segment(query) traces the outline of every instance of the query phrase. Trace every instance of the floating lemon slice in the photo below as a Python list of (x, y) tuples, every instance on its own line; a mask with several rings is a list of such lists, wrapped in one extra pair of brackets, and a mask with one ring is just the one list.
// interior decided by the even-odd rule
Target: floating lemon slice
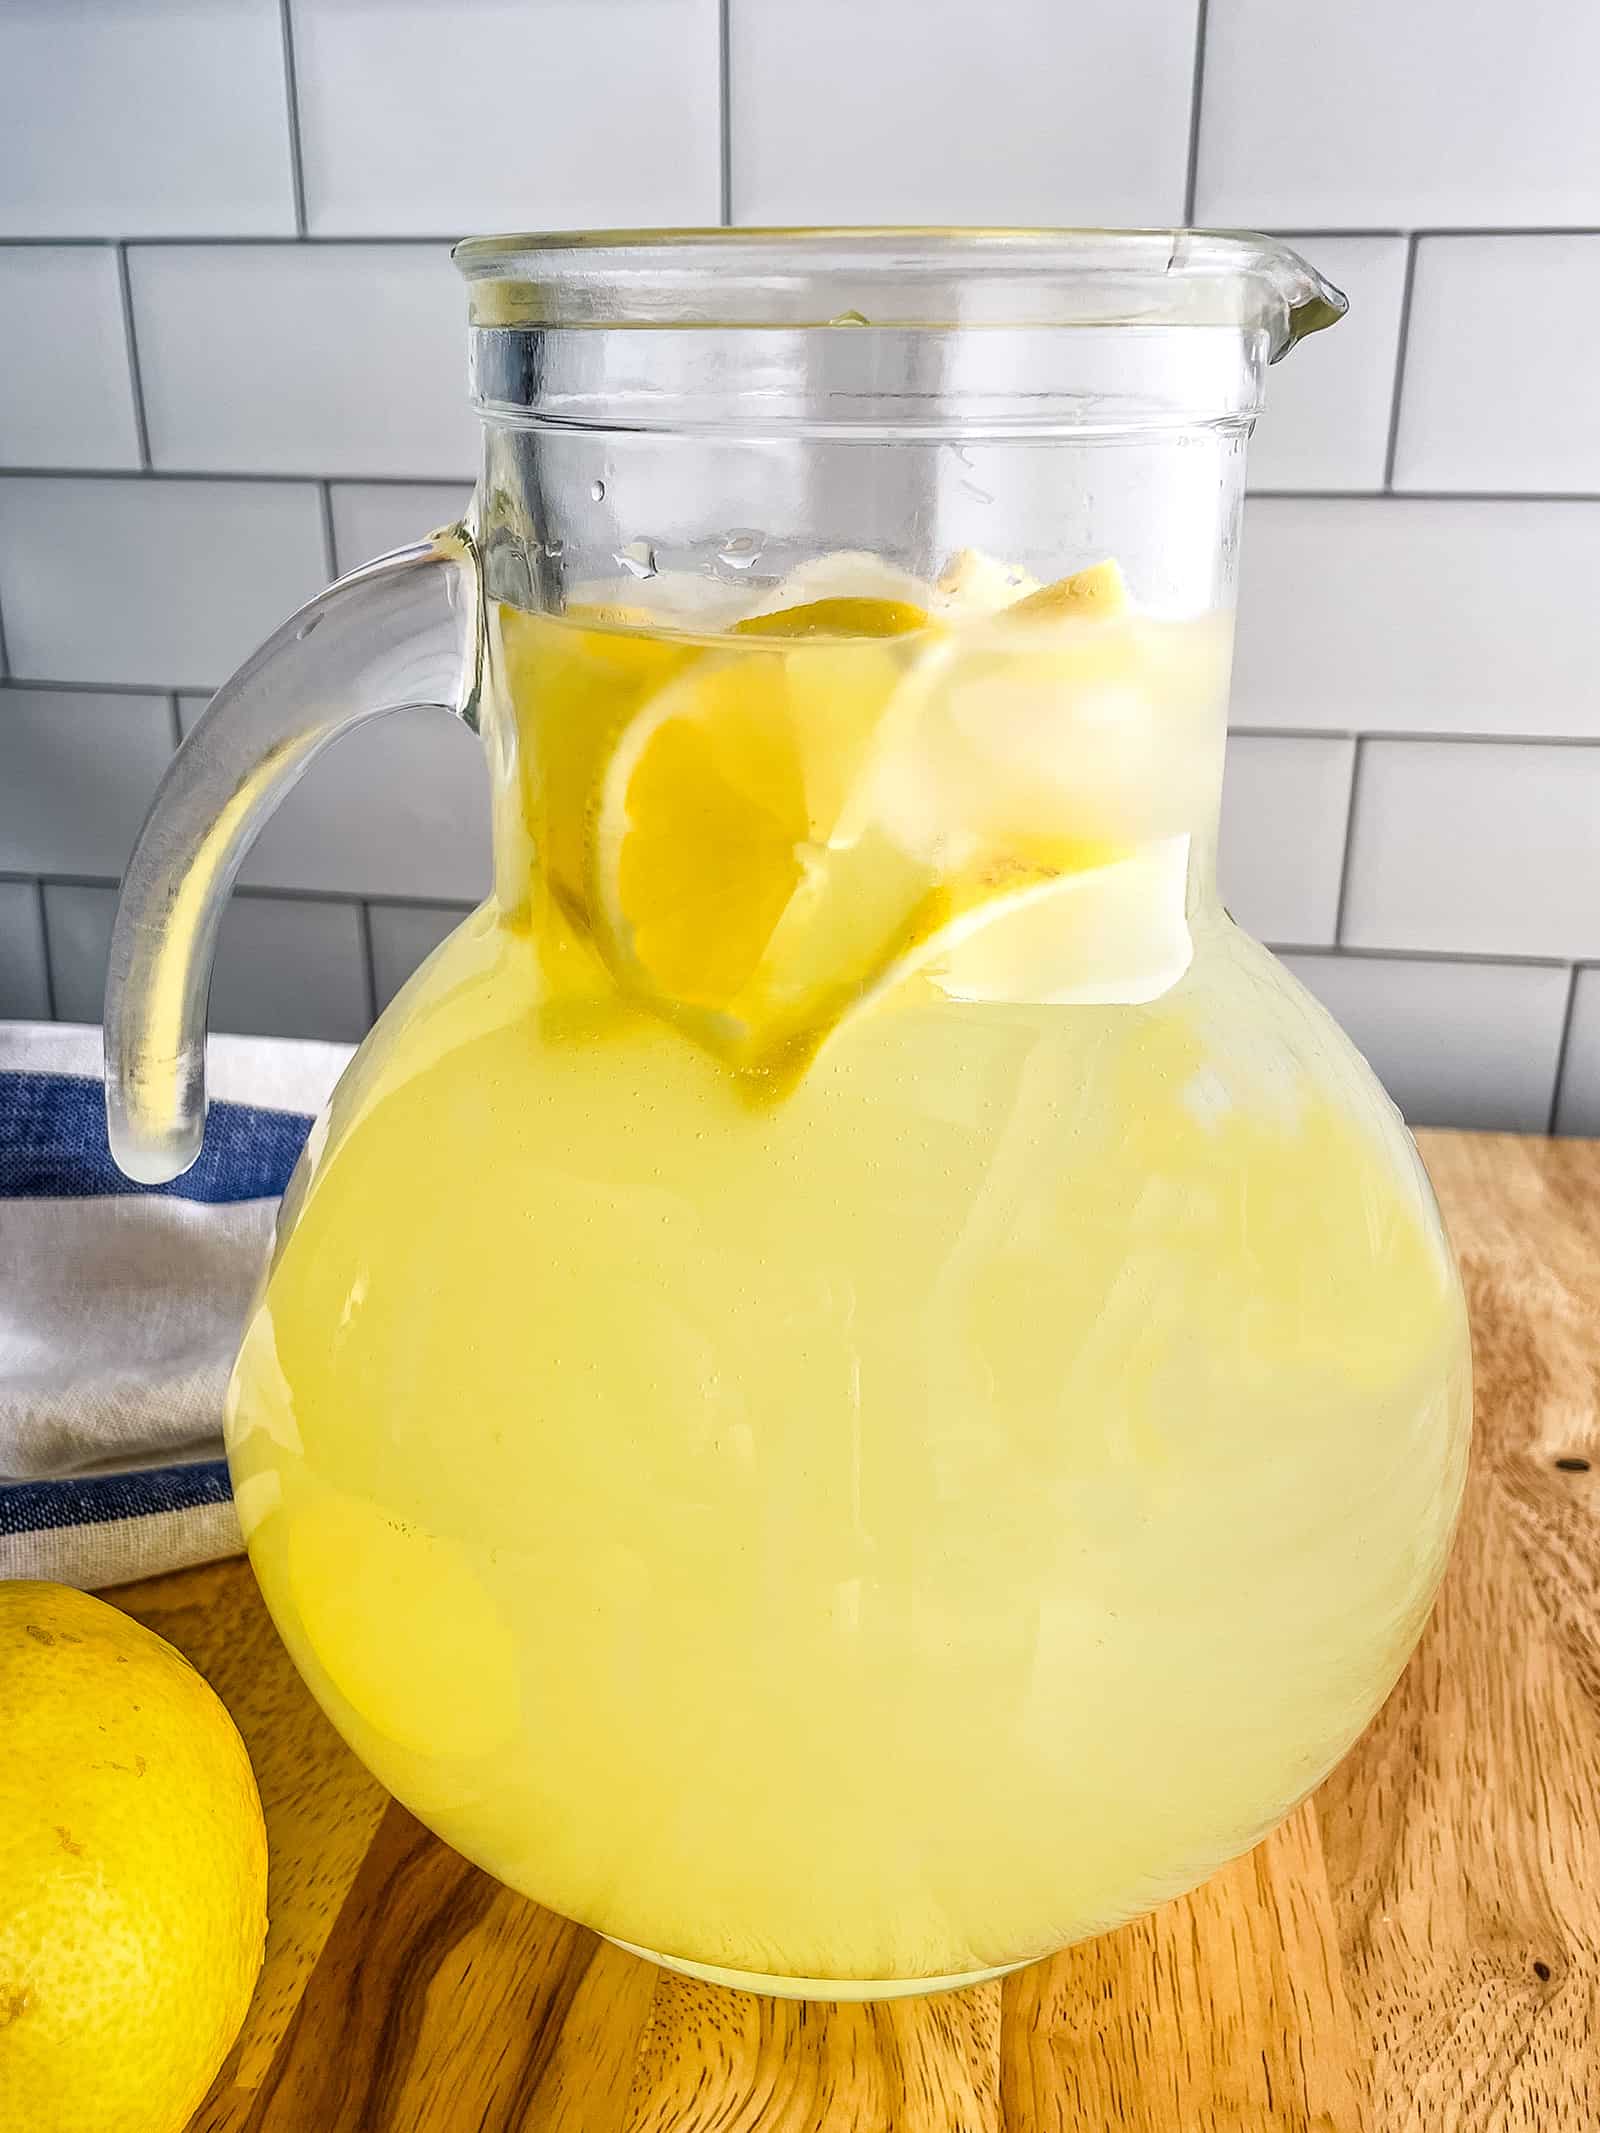
[(595, 789), (619, 737), (640, 708), (701, 653), (695, 641), (665, 633), (649, 611), (619, 603), (573, 604), (562, 618), (529, 613), (504, 603), (497, 608), (499, 661), (506, 690), (516, 710), (523, 818), (552, 892), (573, 917), (584, 919), (588, 827)]
[(920, 966), (939, 989), (955, 999), (1073, 1005), (1145, 1003), (1161, 996), (1185, 975), (1194, 954), (1185, 909), (1190, 838), (1182, 834), (1107, 863), (1026, 886), (975, 912), (975, 923), (955, 923), (934, 942)]
[(855, 596), (836, 596), (788, 606), (742, 619), (730, 626), (729, 634), (791, 639), (841, 638), (857, 640), (901, 636), (929, 627), (929, 616), (923, 607), (907, 601)]
[[(1101, 819), (1092, 775), (1086, 804), (1040, 803), (1039, 770), (1058, 768), (1081, 693), (1127, 675), (1126, 620), (1104, 639), (1090, 622), (1116, 621), (1130, 604), (1118, 566), (1109, 562), (1026, 596), (969, 634), (909, 602), (839, 593), (746, 619), (729, 630), (739, 650), (705, 647), (636, 710), (605, 762), (586, 853), (585, 901), (604, 960), (627, 991), (685, 1027), (733, 1065), (761, 1068), (804, 1059), (853, 1006), (921, 968), (956, 998), (1105, 999), (1152, 998), (1187, 967), (1182, 838), (1154, 853), (1134, 850), (1113, 808)], [(1052, 726), (1048, 758), (1039, 761), (1039, 721)]]
[(1116, 562), (1106, 561), (1045, 587), (969, 551), (952, 559), (935, 594), (906, 598), (898, 575), (867, 591), (854, 566), (790, 578), (767, 610), (732, 622), (718, 639), (665, 635), (625, 600), (572, 611), (560, 622), (507, 614), (504, 653), (523, 732), (529, 824), (558, 899), (624, 995), (675, 1022), (726, 1062), (781, 1086), (850, 1010), (919, 970), (954, 998), (1090, 1002), (1155, 998), (1187, 968), (1189, 944), (1183, 910), (1187, 809), (1174, 822), (1152, 803), (1152, 721), (1163, 726), (1159, 664)]
[(1111, 558), (1030, 592), (1001, 609), (1003, 620), (1036, 622), (1067, 618), (1101, 620), (1115, 619), (1130, 613), (1132, 604), (1121, 567)]
[[(751, 1065), (765, 1062), (775, 1047), (821, 1030), (898, 949), (935, 881), (928, 867), (890, 842), (863, 834), (844, 852), (829, 845), (884, 714), (907, 672), (907, 656), (884, 641), (922, 627), (896, 604), (830, 600), (782, 625), (793, 644), (703, 656), (653, 697), (628, 725), (605, 768), (590, 846), (588, 899), (605, 959), (630, 991), (684, 1019), (728, 1058)], [(841, 642), (834, 627), (839, 606), (850, 608), (851, 638)]]

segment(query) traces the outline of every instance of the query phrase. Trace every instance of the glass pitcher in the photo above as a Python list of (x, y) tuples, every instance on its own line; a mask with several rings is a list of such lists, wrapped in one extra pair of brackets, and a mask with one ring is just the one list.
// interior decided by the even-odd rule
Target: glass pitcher
[(1381, 1703), (1418, 1635), (1448, 1551), (1468, 1446), (1470, 1376), (1461, 1290), (1422, 1170), (1397, 1114), (1329, 1017), (1220, 908), (1213, 872), (1245, 448), (1267, 365), (1344, 302), (1280, 243), (1204, 232), (735, 232), (489, 239), (462, 245), (484, 463), (468, 523), (351, 574), (303, 609), (224, 688), (169, 770), (128, 873), (113, 944), (106, 1023), (109, 1130), (129, 1175), (165, 1180), (194, 1160), (203, 1128), (204, 1008), (221, 903), (265, 815), (329, 739), (394, 707), (434, 703), (482, 733), (493, 775), (495, 887), (380, 1018), (308, 1141), (233, 1375), (226, 1426), (239, 1512), (261, 1588), (299, 1669), (357, 1754), (427, 1824), (507, 1883), (627, 1946), (699, 1976), (778, 1993), (867, 1998), (988, 1978), (1163, 1901), (1251, 1844), (1330, 1769)]

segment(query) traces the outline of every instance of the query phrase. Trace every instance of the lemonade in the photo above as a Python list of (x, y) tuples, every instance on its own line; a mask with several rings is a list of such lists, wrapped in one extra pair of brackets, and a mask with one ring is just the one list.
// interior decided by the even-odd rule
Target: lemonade
[(401, 1799), (468, 1856), (552, 1908), (703, 1975), (846, 1995), (988, 1975), (1109, 1925), (1188, 1885), (1249, 1844), (1327, 1771), (1378, 1706), (1413, 1643), (1444, 1562), (1463, 1474), (1468, 1393), (1462, 1299), (1424, 1180), (1398, 1120), (1331, 1021), (1219, 908), (1211, 877), (1228, 647), (1220, 618), (1142, 615), (1109, 563), (1041, 588), (986, 558), (958, 557), (928, 586), (846, 573), (778, 586), (721, 626), (619, 593), (494, 618), (487, 728), (496, 780), (496, 892), (416, 976), (346, 1078), (298, 1173), (230, 1394), (229, 1451), (254, 1566), (291, 1653), (349, 1742)]

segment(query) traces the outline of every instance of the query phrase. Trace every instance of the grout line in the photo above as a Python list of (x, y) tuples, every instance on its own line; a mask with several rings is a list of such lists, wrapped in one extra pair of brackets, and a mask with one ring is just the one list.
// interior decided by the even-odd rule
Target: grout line
[(305, 486), (324, 480), (334, 484), (388, 487), (411, 486), (453, 488), (471, 487), (473, 475), (343, 473), (328, 475), (312, 472), (298, 472), (165, 468), (107, 468), (42, 466), (10, 466), (0, 469), (0, 478), (107, 481), (126, 480), (166, 482), (261, 483)]
[[(106, 468), (39, 464), (0, 466), (0, 479), (20, 478), (54, 480), (193, 482), (305, 485), (323, 481), (339, 486), (463, 488), (472, 485), (472, 474), (345, 472), (331, 474), (252, 469)], [(1600, 490), (1553, 490), (1251, 488), (1250, 499), (1268, 502), (1440, 502), (1470, 505), (1527, 503), (1585, 505), (1600, 503)]]
[(1230, 722), (1227, 729), (1228, 738), (1258, 738), (1292, 740), (1348, 740), (1362, 738), (1360, 731), (1350, 727), (1306, 726), (1288, 727), (1241, 722)]
[(423, 247), (448, 249), (460, 240), (459, 233), (440, 230), (430, 234), (363, 233), (324, 234), (287, 230), (280, 233), (238, 234), (195, 234), (130, 238), (125, 240), (131, 249), (238, 248), (289, 248), (324, 247), (352, 249), (374, 247)]
[(732, 117), (731, 64), (732, 39), (731, 20), (732, 0), (719, 0), (718, 45), (718, 75), (720, 186), (719, 216), (723, 227), (732, 225)]
[(1587, 736), (1521, 735), (1513, 733), (1461, 732), (1404, 729), (1373, 731), (1363, 730), (1355, 737), (1365, 743), (1398, 742), (1479, 746), (1511, 746), (1535, 748), (1568, 748), (1589, 749), (1600, 748), (1600, 733)]
[(1385, 492), (1393, 493), (1395, 467), (1400, 431), (1401, 413), (1419, 245), (1417, 236), (1414, 232), (1408, 240), (1406, 261), (1402, 290), (1384, 467), (1383, 484)]
[(51, 872), (23, 874), (0, 871), (0, 881), (35, 881), (42, 889), (50, 887), (71, 888), (116, 889), (120, 886), (119, 877), (113, 876)]
[(139, 459), (139, 472), (149, 472), (151, 463), (147, 418), (131, 291), (131, 282), (126, 244), (116, 245), (117, 270)]
[(332, 485), (330, 480), (324, 479), (318, 483), (320, 517), (323, 537), (325, 567), (329, 585), (339, 576), (332, 505)]
[(40, 921), (44, 939), (47, 998), (50, 1018), (55, 1021), (61, 1019), (56, 970), (57, 949), (53, 938), (46, 889), (49, 884), (44, 877), (38, 877), (36, 884), (39, 901)]
[(1566, 956), (1541, 956), (1528, 954), (1390, 947), (1379, 948), (1346, 944), (1300, 943), (1271, 940), (1264, 943), (1275, 953), (1334, 960), (1433, 963), (1476, 967), (1553, 969), (1586, 968), (1588, 964), (1572, 964)]
[(1467, 732), (1444, 729), (1426, 729), (1307, 726), (1287, 727), (1240, 722), (1229, 725), (1229, 734), (1243, 737), (1285, 739), (1350, 739), (1366, 743), (1404, 742), (1542, 748), (1573, 748), (1588, 749), (1600, 747), (1600, 733), (1588, 735), (1566, 735), (1505, 732)]
[[(1269, 225), (1262, 233), (1280, 237), (1326, 238), (1387, 237), (1409, 234), (1424, 238), (1482, 238), (1600, 237), (1600, 225), (1558, 224), (1528, 225), (1419, 225), (1410, 230), (1369, 222), (1358, 225)], [(296, 232), (260, 233), (206, 231), (176, 235), (120, 235), (103, 230), (95, 234), (10, 234), (0, 237), (0, 246), (23, 248), (102, 246), (109, 242), (123, 242), (134, 248), (287, 245), (296, 243)], [(309, 245), (448, 245), (458, 241), (461, 232), (438, 229), (405, 233), (307, 233), (299, 241)]]
[(1600, 236), (1600, 226), (1543, 224), (1514, 226), (1492, 225), (1457, 225), (1419, 226), (1414, 234), (1423, 237), (1497, 237)]
[(1369, 225), (1358, 229), (1333, 225), (1297, 225), (1292, 228), (1277, 224), (1269, 226), (1263, 225), (1261, 233), (1285, 241), (1305, 241), (1339, 240), (1355, 237), (1382, 239), (1404, 237), (1410, 234), (1408, 229), (1397, 227), (1381, 227)]
[(1427, 489), (1406, 487), (1397, 489), (1348, 488), (1335, 489), (1249, 488), (1250, 498), (1272, 501), (1359, 501), (1438, 502), (1471, 504), (1526, 503), (1591, 504), (1600, 501), (1600, 491), (1538, 490)]
[(454, 898), (418, 898), (399, 893), (368, 894), (365, 900), (372, 908), (393, 909), (447, 910), (461, 916), (468, 915), (479, 907), (473, 901)]
[(359, 922), (365, 989), (365, 1011), (369, 1030), (377, 1018), (378, 1012), (374, 949), (370, 906), (364, 899), (359, 905)]
[(1185, 225), (1194, 225), (1201, 139), (1201, 129), (1209, 0), (1196, 0), (1195, 37), (1183, 213)]
[(1574, 1025), (1580, 965), (1573, 964), (1571, 972), (1557, 1049), (1551, 1097), (1546, 1130), (1552, 1136), (1556, 1134), (1570, 1043)]
[(285, 96), (296, 234), (302, 239), (307, 235), (307, 220), (295, 50), (290, 0), (280, 0), (280, 14)]
[(11, 672), (4, 623), (3, 610), (0, 610), (0, 686), (10, 679)]
[(1356, 821), (1357, 797), (1363, 762), (1363, 740), (1358, 737), (1354, 744), (1339, 881), (1337, 891), (1333, 939), (1336, 946), (1342, 944), (1351, 876)]
[(47, 1019), (58, 1020), (55, 978), (46, 911), (43, 880), (35, 879), (34, 884), (43, 961)]
[(48, 692), (119, 695), (149, 698), (181, 694), (213, 694), (215, 685), (201, 683), (131, 683), (108, 681), (69, 681), (8, 676), (0, 685), (0, 689), (15, 689), (41, 693)]
[(174, 749), (182, 745), (184, 737), (179, 708), (179, 691), (167, 691), (170, 724), (173, 738)]

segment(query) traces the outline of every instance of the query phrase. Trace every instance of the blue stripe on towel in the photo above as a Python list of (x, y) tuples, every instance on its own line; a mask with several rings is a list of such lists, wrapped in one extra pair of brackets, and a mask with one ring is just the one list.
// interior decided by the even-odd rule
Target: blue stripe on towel
[(153, 1188), (128, 1181), (112, 1161), (106, 1130), (103, 1086), (96, 1078), (23, 1071), (0, 1074), (0, 1199), (141, 1194), (152, 1192), (212, 1204), (281, 1196), (312, 1125), (309, 1116), (225, 1102), (210, 1105), (202, 1153), (189, 1173), (167, 1185)]
[(76, 1479), (23, 1483), (0, 1487), (0, 1534), (19, 1534), (116, 1521), (227, 1503), (231, 1495), (227, 1463), (220, 1459), (195, 1464)]

